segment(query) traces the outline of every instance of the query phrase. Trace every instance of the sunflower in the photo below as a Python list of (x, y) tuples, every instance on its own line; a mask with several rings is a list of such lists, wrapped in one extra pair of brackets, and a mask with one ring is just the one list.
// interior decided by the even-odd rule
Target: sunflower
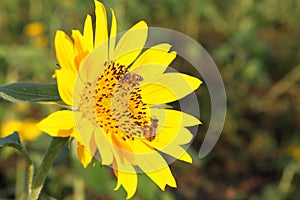
[(72, 31), (72, 41), (63, 31), (57, 31), (55, 41), (56, 55), (61, 68), (55, 71), (54, 75), (57, 79), (59, 93), (62, 99), (71, 109), (54, 112), (37, 124), (40, 129), (54, 137), (74, 137), (78, 143), (78, 154), (80, 160), (85, 167), (90, 163), (93, 157), (98, 158), (102, 165), (111, 166), (118, 181), (115, 190), (122, 186), (127, 192), (127, 198), (131, 198), (135, 193), (137, 186), (137, 174), (140, 170), (145, 173), (164, 191), (166, 185), (176, 188), (176, 182), (162, 153), (169, 155), (177, 159), (191, 163), (192, 159), (182, 146), (190, 142), (193, 136), (186, 127), (200, 124), (199, 120), (192, 116), (182, 112), (171, 109), (167, 109), (160, 105), (179, 100), (197, 89), (201, 83), (199, 79), (185, 74), (174, 72), (165, 73), (166, 69), (176, 56), (176, 52), (170, 51), (171, 45), (165, 43), (156, 45), (143, 51), (144, 46), (147, 39), (148, 29), (147, 24), (143, 21), (138, 22), (116, 42), (117, 24), (113, 10), (111, 10), (112, 16), (111, 27), (109, 33), (106, 12), (104, 5), (95, 0), (95, 10), (96, 18), (94, 35), (91, 17), (88, 15), (85, 21), (83, 34), (77, 30)]

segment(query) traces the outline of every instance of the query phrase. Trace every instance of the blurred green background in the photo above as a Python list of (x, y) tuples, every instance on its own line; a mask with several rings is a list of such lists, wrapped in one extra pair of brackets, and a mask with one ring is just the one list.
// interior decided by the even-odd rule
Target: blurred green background
[[(171, 168), (177, 180), (178, 189), (167, 188), (164, 193), (144, 175), (139, 175), (138, 191), (133, 199), (160, 199), (165, 200), (184, 199), (297, 199), (300, 195), (300, 84), (300, 1), (296, 0), (222, 0), (149, 0), (145, 1), (131, 0), (105, 0), (103, 4), (114, 9), (117, 17), (119, 31), (125, 30), (139, 20), (146, 20), (149, 26), (164, 27), (179, 31), (195, 39), (206, 49), (218, 66), (226, 87), (228, 106), (226, 121), (221, 137), (212, 152), (201, 160), (196, 157), (208, 127), (210, 116), (210, 101), (206, 86), (202, 85), (198, 93), (200, 101), (202, 125), (189, 151), (194, 157), (194, 165), (178, 162), (172, 163)], [(73, 28), (81, 30), (87, 13), (94, 15), (94, 4), (92, 0), (13, 0), (0, 0), (0, 84), (22, 81), (47, 82), (55, 82), (51, 76), (57, 64), (53, 42), (56, 29), (63, 30), (70, 35)], [(116, 181), (110, 168), (97, 166), (84, 169), (76, 158), (75, 148), (72, 146), (61, 153), (49, 175), (41, 199), (108, 199), (122, 199), (125, 195), (124, 190), (112, 191)], [(11, 148), (0, 148), (0, 199), (12, 199), (19, 196), (23, 188), (25, 162), (21, 155)], [(59, 107), (52, 105), (30, 104), (13, 104), (0, 100), (0, 122), (2, 129), (9, 120), (27, 120), (38, 121)], [(33, 141), (24, 141), (36, 164), (40, 162), (50, 138), (45, 133)], [(181, 62), (175, 61), (174, 65), (180, 66)]]

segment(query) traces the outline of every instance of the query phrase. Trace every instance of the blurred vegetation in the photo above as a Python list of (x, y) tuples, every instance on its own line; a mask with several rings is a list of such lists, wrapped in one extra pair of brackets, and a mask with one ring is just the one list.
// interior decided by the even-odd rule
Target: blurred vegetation
[[(119, 25), (119, 30), (126, 30), (134, 23), (143, 19), (151, 26), (170, 28), (188, 35), (199, 42), (213, 58), (220, 70), (226, 87), (228, 104), (226, 123), (221, 137), (213, 151), (206, 157), (199, 161), (197, 154), (209, 123), (210, 111), (209, 95), (204, 83), (199, 92), (202, 126), (189, 151), (194, 155), (195, 165), (190, 165), (176, 161), (171, 167), (178, 182), (178, 189), (168, 188), (163, 194), (146, 176), (141, 175), (137, 194), (134, 199), (253, 199), (295, 199), (300, 196), (299, 188), (300, 182), (300, 65), (300, 1), (294, 0), (281, 1), (277, 0), (220, 0), (154, 0), (150, 1), (128, 0), (104, 0), (105, 6), (114, 8)], [(58, 28), (70, 34), (72, 29), (82, 29), (82, 25), (87, 13), (94, 14), (93, 1), (79, 0), (54, 0), (50, 1), (32, 0), (1, 0), (0, 9), (0, 84), (19, 81), (54, 82), (51, 76), (57, 64), (53, 42), (55, 32)], [(84, 170), (75, 155), (76, 148), (71, 147), (71, 153), (67, 147), (59, 156), (47, 180), (41, 199), (55, 198), (60, 199), (120, 199), (126, 194), (122, 189), (116, 192), (111, 191), (116, 181), (108, 167), (91, 166)], [(0, 148), (0, 199), (10, 199), (21, 193), (24, 177), (24, 160), (15, 150), (8, 148)], [(30, 119), (37, 121), (59, 107), (51, 105), (29, 104), (11, 104), (0, 100), (0, 122)], [(40, 162), (49, 138), (44, 133), (35, 141), (26, 141), (26, 146), (33, 155), (35, 163)], [(36, 32), (29, 34), (32, 23), (41, 24), (34, 28)]]

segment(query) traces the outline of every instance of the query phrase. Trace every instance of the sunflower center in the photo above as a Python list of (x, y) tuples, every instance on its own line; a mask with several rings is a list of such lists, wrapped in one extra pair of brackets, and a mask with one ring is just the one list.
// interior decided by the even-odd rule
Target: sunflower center
[[(83, 110), (85, 104), (81, 104), (81, 111), (91, 118), (88, 119), (93, 121), (94, 125), (100, 126), (107, 134), (116, 134), (124, 141), (129, 140), (133, 141), (136, 137), (141, 138), (145, 138), (151, 142), (156, 137), (156, 129), (158, 125), (158, 120), (155, 118), (151, 118), (149, 112), (149, 105), (143, 102), (139, 87), (140, 83), (143, 79), (140, 75), (133, 73), (127, 71), (127, 67), (110, 61), (104, 64), (105, 70), (99, 77), (95, 83), (86, 83), (85, 92), (82, 93), (91, 94), (83, 97), (81, 99), (93, 107), (87, 106)], [(86, 97), (90, 96), (90, 98)]]

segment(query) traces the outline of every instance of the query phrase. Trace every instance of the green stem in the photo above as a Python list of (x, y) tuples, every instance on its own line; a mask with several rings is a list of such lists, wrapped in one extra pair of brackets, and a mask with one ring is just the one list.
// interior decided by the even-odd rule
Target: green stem
[(27, 193), (27, 196), (28, 198), (31, 193), (31, 190), (33, 178), (34, 172), (34, 168), (33, 164), (29, 164), (31, 165), (28, 165), (27, 170), (27, 178), (26, 176), (27, 184), (27, 191), (26, 189)]
[(68, 140), (70, 138), (53, 137), (52, 140), (49, 145), (45, 156), (32, 183), (31, 190), (28, 200), (37, 200), (39, 196), (47, 175), (50, 169), (51, 168), (56, 156), (61, 149)]
[(31, 191), (32, 182), (34, 171), (34, 167), (31, 158), (29, 154), (26, 150), (23, 145), (20, 145), (12, 143), (12, 144), (8, 145), (17, 149), (22, 153), (26, 160), (27, 164), (26, 181), (26, 196), (28, 197), (30, 195)]

